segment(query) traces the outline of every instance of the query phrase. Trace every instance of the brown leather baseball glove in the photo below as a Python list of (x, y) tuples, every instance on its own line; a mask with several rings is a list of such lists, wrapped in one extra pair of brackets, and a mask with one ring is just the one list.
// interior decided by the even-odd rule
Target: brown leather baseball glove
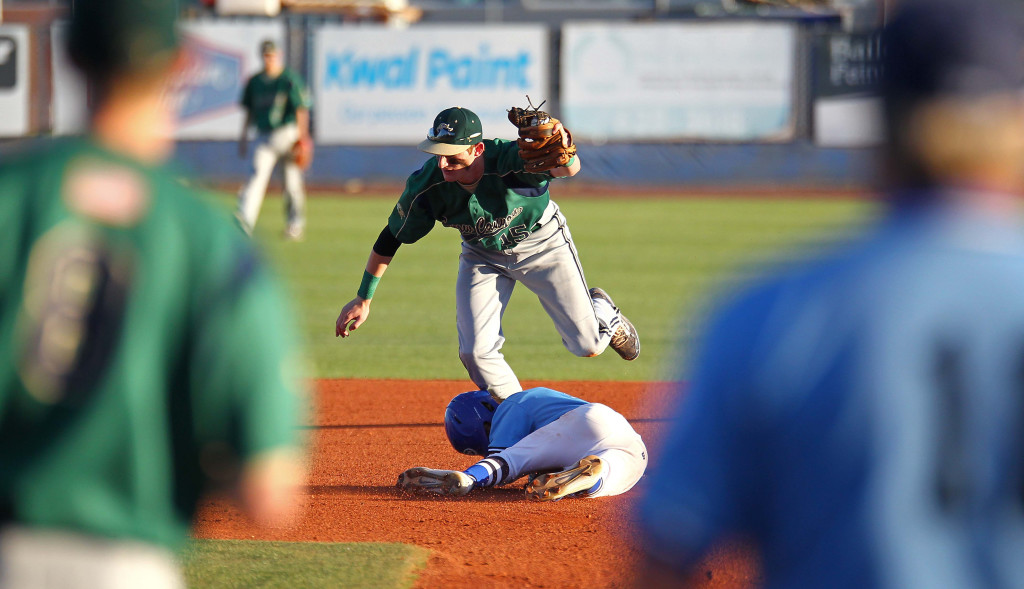
[(524, 160), (527, 172), (543, 172), (558, 167), (568, 165), (577, 152), (576, 147), (568, 130), (559, 124), (559, 121), (537, 107), (530, 109), (514, 107), (508, 111), (508, 118), (519, 130), (518, 144), (520, 157)]
[(303, 170), (307, 170), (312, 164), (314, 152), (314, 145), (310, 137), (306, 136), (296, 141), (291, 150), (292, 158), (299, 167)]

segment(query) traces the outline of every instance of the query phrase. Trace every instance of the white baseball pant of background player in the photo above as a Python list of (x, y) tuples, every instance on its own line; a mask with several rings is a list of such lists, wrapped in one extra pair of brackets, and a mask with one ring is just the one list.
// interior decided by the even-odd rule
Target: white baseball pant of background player
[(303, 172), (290, 157), (292, 147), (299, 138), (299, 130), (295, 123), (282, 126), (269, 133), (259, 133), (256, 139), (254, 151), (252, 176), (240, 193), (238, 215), (248, 233), (252, 232), (256, 224), (272, 172), (279, 160), (284, 159), (284, 195), (286, 210), (288, 231), (301, 234), (305, 221), (305, 196)]
[(597, 455), (603, 461), (602, 486), (591, 498), (616, 495), (626, 492), (636, 484), (645, 472), (648, 462), (647, 450), (641, 438), (622, 415), (603, 404), (589, 403), (568, 412), (553, 422), (531, 433), (511, 447), (495, 454), (505, 460), (509, 467), (509, 481), (527, 473), (561, 470), (575, 466), (580, 459), (590, 455)]
[(576, 356), (586, 357), (598, 355), (606, 349), (620, 321), (618, 312), (603, 299), (591, 300), (581, 264), (565, 219), (552, 200), (541, 219), (541, 226), (513, 249), (494, 251), (463, 242), (456, 288), (457, 317), (460, 357), (474, 383), (500, 400), (522, 390), (518, 379), (500, 351), (505, 340), (501, 326), (502, 317), (517, 281), (538, 296), (543, 307), (553, 321), (565, 347)]

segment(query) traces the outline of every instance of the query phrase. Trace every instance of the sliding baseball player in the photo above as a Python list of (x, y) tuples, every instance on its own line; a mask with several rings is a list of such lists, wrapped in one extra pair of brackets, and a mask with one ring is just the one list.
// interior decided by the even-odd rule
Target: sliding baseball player
[(531, 475), (526, 487), (526, 495), (539, 501), (554, 501), (569, 497), (592, 498), (622, 494), (632, 488), (644, 473), (649, 459), (643, 441), (623, 416), (605, 405), (593, 403), (547, 388), (532, 388), (513, 395), (498, 405), (487, 391), (474, 391), (457, 395), (445, 410), (445, 431), (452, 446), (461, 453), (487, 457), (464, 471), (443, 470), (420, 467), (408, 469), (399, 476), (398, 486), (406, 490), (448, 496), (462, 496), (479, 487), (489, 487), (511, 483), (526, 475)]

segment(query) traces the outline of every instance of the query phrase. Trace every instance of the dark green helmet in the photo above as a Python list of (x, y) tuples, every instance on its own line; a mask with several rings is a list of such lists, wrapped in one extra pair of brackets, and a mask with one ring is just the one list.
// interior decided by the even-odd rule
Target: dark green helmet
[(117, 73), (142, 71), (168, 62), (175, 54), (180, 45), (180, 37), (177, 30), (178, 0), (73, 0), (71, 21), (67, 47), (71, 61), (88, 76), (101, 76)]

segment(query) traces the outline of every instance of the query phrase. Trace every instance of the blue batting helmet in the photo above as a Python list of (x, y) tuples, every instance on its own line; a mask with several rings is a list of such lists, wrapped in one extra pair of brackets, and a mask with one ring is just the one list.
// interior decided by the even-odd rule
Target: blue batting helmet
[(454, 449), (461, 453), (471, 455), (486, 456), (489, 443), (489, 436), (492, 418), (498, 404), (487, 391), (478, 390), (460, 394), (453, 398), (447, 406), (445, 412), (445, 430), (448, 438)]

